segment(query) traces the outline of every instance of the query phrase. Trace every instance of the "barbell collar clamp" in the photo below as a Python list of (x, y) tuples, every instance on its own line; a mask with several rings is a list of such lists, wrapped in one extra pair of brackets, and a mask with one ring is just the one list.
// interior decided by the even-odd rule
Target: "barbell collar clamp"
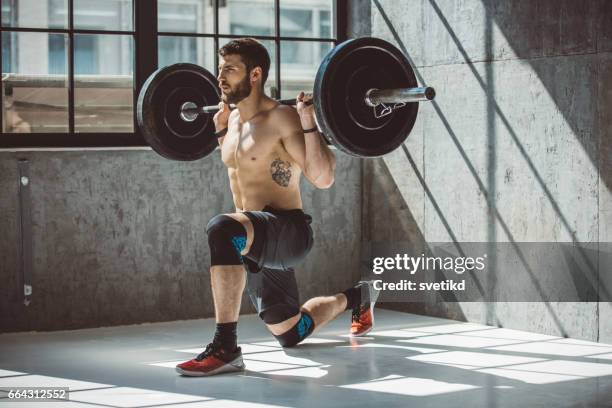
[(199, 114), (197, 105), (192, 102), (184, 102), (181, 107), (179, 115), (183, 121), (188, 122), (194, 122), (197, 118)]
[(365, 100), (366, 106), (375, 107), (383, 103), (387, 104), (394, 103), (410, 103), (415, 102), (430, 101), (434, 99), (436, 94), (434, 88), (430, 87), (416, 87), (412, 88), (384, 89), (371, 89), (366, 92)]

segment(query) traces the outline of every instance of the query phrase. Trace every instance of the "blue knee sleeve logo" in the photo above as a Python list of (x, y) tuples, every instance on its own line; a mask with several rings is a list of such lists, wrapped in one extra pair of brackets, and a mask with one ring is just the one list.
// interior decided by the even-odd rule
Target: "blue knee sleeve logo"
[(297, 326), (298, 336), (299, 334), (300, 339), (303, 339), (308, 333), (312, 324), (312, 320), (310, 316), (306, 314), (303, 313), (301, 318)]
[(246, 244), (246, 237), (242, 236), (233, 236), (231, 240), (233, 246), (237, 252), (237, 254), (240, 258), (242, 262), (242, 259), (241, 253), (244, 248), (245, 248)]

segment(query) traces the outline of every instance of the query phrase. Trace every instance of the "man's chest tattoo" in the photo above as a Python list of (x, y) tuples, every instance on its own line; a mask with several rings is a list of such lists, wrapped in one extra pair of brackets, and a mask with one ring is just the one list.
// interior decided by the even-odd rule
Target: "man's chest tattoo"
[(280, 158), (276, 158), (271, 164), (271, 168), (270, 169), (272, 178), (275, 182), (281, 186), (286, 187), (288, 186), (291, 178), (291, 163), (282, 161)]

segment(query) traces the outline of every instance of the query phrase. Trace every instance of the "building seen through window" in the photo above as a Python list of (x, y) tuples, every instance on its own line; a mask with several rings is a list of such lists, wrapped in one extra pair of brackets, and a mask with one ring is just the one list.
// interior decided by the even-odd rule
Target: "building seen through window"
[[(68, 30), (68, 0), (2, 0), (2, 44), (3, 132), (69, 133), (69, 34), (53, 32), (34, 32), (10, 31), (11, 27), (26, 28), (44, 28)], [(98, 30), (97, 34), (74, 33), (74, 132), (130, 133), (134, 131), (133, 118), (133, 108), (134, 46), (132, 0), (74, 0), (74, 30)], [(119, 33), (106, 34), (109, 29)]]

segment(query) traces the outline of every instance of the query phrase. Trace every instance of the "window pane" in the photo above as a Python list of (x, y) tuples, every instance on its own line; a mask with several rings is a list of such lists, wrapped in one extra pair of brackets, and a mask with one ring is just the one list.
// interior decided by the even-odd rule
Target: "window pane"
[[(277, 89), (276, 80), (276, 60), (275, 45), (274, 41), (268, 40), (260, 40), (267, 50), (271, 60), (271, 64), (266, 82), (264, 86), (264, 92), (269, 96), (274, 96), (274, 92), (272, 88)], [(219, 42), (221, 46), (230, 41), (229, 39), (220, 38)], [(216, 69), (214, 72), (217, 73)]]
[(212, 0), (190, 0), (186, 1), (166, 0), (158, 0), (158, 32), (177, 32), (200, 33), (214, 33), (214, 9)]
[(331, 27), (330, 18), (333, 8), (333, 0), (318, 0), (314, 1), (298, 0), (280, 0), (280, 30), (281, 36), (298, 37), (331, 38)]
[(76, 29), (106, 30), (125, 31), (129, 31), (133, 30), (133, 23), (132, 0), (106, 0), (102, 1), (96, 0), (74, 0), (74, 25)]
[(74, 34), (75, 103), (75, 132), (133, 132), (133, 100), (134, 96), (133, 83), (133, 37), (129, 35), (104, 35)]
[(281, 41), (281, 78), (282, 88), (281, 99), (294, 98), (301, 90), (310, 92), (313, 89), (315, 76), (319, 66), (323, 58), (329, 50), (333, 47), (333, 43), (326, 42), (304, 41)]
[(202, 66), (215, 75), (215, 57), (214, 40), (210, 38), (184, 37), (172, 36), (159, 36), (158, 47), (158, 65), (160, 68), (174, 63), (185, 62), (193, 63)]
[(68, 24), (67, 12), (68, 6), (68, 0), (2, 0), (1, 6), (2, 18), (2, 26), (7, 27), (48, 28), (67, 28)]
[(240, 35), (261, 35), (272, 36), (275, 32), (274, 0), (223, 0), (219, 2), (226, 5), (219, 8), (219, 32)]
[[(54, 132), (63, 133), (68, 132), (68, 80), (66, 70), (61, 68), (66, 66), (67, 54), (67, 36), (62, 34), (32, 33), (2, 32), (2, 56), (3, 60), (2, 83), (2, 92), (3, 114), (2, 131), (8, 133)], [(56, 60), (62, 59), (64, 63), (53, 67), (45, 59), (41, 59), (41, 55), (47, 55), (52, 52), (56, 53)], [(51, 43), (55, 43), (55, 49), (51, 51)]]
[(327, 10), (319, 10), (319, 38), (332, 38), (333, 34), (332, 35), (331, 15), (331, 11)]

